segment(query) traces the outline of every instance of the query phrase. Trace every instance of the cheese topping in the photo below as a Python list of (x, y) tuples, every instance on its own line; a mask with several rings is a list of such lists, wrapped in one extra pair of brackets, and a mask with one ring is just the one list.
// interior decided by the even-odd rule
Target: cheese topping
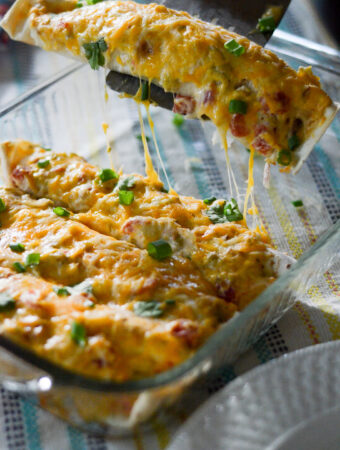
[[(0, 188), (2, 202), (0, 244), (0, 295), (14, 302), (15, 308), (4, 311), (4, 320), (0, 320), (0, 331), (53, 361), (81, 373), (119, 381), (150, 376), (168, 369), (188, 358), (215, 330), (238, 310), (242, 309), (277, 277), (272, 251), (259, 234), (247, 229), (241, 222), (213, 223), (208, 209), (223, 203), (220, 199), (207, 206), (203, 201), (164, 192), (161, 185), (139, 175), (117, 175), (111, 169), (100, 170), (75, 155), (56, 154), (25, 141), (2, 143), (3, 155), (11, 181), (19, 190)], [(134, 193), (130, 204), (122, 202), (121, 192)], [(28, 326), (22, 324), (33, 315), (35, 324)], [(48, 164), (38, 164), (48, 158)]]
[[(45, 49), (69, 54), (89, 63), (96, 69), (103, 66), (109, 69), (127, 73), (156, 84), (175, 95), (174, 111), (192, 117), (209, 117), (223, 134), (229, 129), (234, 137), (265, 157), (267, 162), (274, 164), (278, 162), (284, 170), (297, 166), (310, 148), (309, 141), (321, 137), (315, 132), (334, 116), (336, 109), (328, 96), (321, 88), (318, 78), (313, 75), (310, 68), (301, 68), (296, 72), (271, 52), (266, 50), (245, 38), (213, 24), (206, 23), (183, 12), (175, 11), (158, 4), (141, 4), (130, 1), (107, 1), (78, 8), (75, 1), (18, 0), (2, 22), (3, 27), (15, 38), (39, 45)], [(230, 50), (230, 41), (244, 49), (240, 54)], [(282, 150), (290, 153), (288, 162), (279, 157)]]

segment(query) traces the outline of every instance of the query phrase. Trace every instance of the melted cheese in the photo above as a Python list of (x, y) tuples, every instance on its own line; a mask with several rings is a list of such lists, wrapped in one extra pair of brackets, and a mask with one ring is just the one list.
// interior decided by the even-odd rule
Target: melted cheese
[[(76, 2), (54, 2), (35, 0), (31, 8), (22, 0), (18, 0), (3, 22), (4, 28), (15, 38), (39, 45), (45, 49), (69, 54), (87, 62), (83, 45), (104, 39), (108, 48), (103, 54), (106, 68), (125, 72), (157, 84), (167, 91), (189, 97), (193, 108), (187, 114), (199, 118), (203, 115), (209, 117), (220, 130), (230, 129), (233, 135), (249, 148), (253, 146), (255, 150), (263, 155), (269, 163), (276, 163), (278, 152), (288, 148), (288, 140), (293, 134), (297, 135), (301, 143), (308, 141), (326, 120), (328, 108), (332, 106), (333, 114), (335, 110), (331, 100), (320, 87), (319, 80), (307, 69), (300, 68), (297, 73), (271, 52), (260, 47), (247, 39), (213, 24), (209, 24), (182, 12), (171, 10), (156, 4), (139, 4), (132, 1), (107, 1), (75, 9)], [(246, 115), (229, 113), (229, 102), (236, 99), (248, 104)], [(239, 57), (225, 50), (224, 43), (234, 38), (246, 51)], [(300, 151), (294, 151), (289, 169), (298, 164), (301, 157)], [(21, 2), (23, 10), (19, 15)]]
[(147, 114), (148, 122), (151, 130), (153, 141), (161, 167), (165, 176), (169, 189), (171, 193), (175, 194), (175, 192), (172, 188), (169, 179), (164, 163), (163, 159), (161, 155), (156, 137), (155, 133), (154, 124), (149, 110), (149, 106), (147, 103), (145, 106)]
[(144, 156), (145, 162), (146, 174), (152, 184), (162, 184), (157, 173), (154, 168), (151, 156), (149, 151), (148, 144), (146, 138), (144, 124), (140, 105), (138, 102), (137, 104), (139, 121), (140, 123), (142, 141), (144, 149)]
[[(162, 192), (160, 186), (139, 175), (133, 175), (134, 202), (128, 206), (120, 205), (115, 180), (104, 183), (98, 182), (99, 169), (77, 156), (49, 153), (49, 166), (40, 169), (36, 163), (47, 155), (45, 149), (25, 141), (2, 143), (3, 154), (12, 183), (22, 190), (0, 189), (0, 197), (6, 205), (6, 211), (1, 213), (2, 229), (0, 236), (0, 292), (16, 301), (16, 309), (0, 314), (0, 331), (23, 345), (27, 345), (39, 354), (74, 371), (117, 381), (150, 376), (168, 369), (188, 358), (219, 326), (230, 318), (236, 310), (241, 310), (276, 278), (273, 256), (269, 245), (262, 240), (259, 234), (249, 230), (241, 222), (212, 225), (206, 214), (207, 206), (200, 200)], [(145, 249), (149, 243), (160, 239), (166, 240), (172, 248), (172, 256), (160, 262), (151, 258)], [(150, 300), (156, 301), (162, 313), (157, 317), (139, 317), (136, 304)], [(16, 261), (24, 265), (29, 253), (39, 253), (41, 262), (36, 266), (27, 266), (25, 274), (14, 274), (12, 270)], [(71, 326), (74, 321), (85, 328), (87, 345), (79, 346), (71, 337)], [(71, 212), (69, 218), (56, 216), (52, 209), (59, 204)], [(66, 287), (71, 294), (62, 298), (54, 293), (57, 287)], [(13, 252), (8, 245), (19, 242), (25, 247), (22, 253)]]

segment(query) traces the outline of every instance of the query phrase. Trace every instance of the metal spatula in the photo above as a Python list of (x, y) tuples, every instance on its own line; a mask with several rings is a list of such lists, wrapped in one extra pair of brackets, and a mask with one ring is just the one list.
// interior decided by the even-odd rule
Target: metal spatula
[[(213, 22), (227, 29), (231, 29), (241, 35), (245, 36), (261, 45), (265, 45), (273, 31), (268, 31), (262, 32), (257, 29), (259, 19), (271, 8), (280, 7), (275, 9), (279, 12), (281, 17), (276, 18), (276, 27), (290, 3), (290, 0), (189, 0), (160, 0), (156, 3), (162, 4), (170, 8), (178, 10), (184, 10), (195, 16), (208, 22)], [(113, 90), (133, 96), (136, 94), (140, 86), (140, 80), (133, 76), (120, 73), (115, 71), (111, 71), (106, 78), (107, 85)], [(164, 108), (172, 110), (174, 101), (174, 93), (166, 92), (158, 86), (151, 84), (149, 92), (150, 100)], [(154, 0), (147, 0), (142, 3), (154, 3)]]

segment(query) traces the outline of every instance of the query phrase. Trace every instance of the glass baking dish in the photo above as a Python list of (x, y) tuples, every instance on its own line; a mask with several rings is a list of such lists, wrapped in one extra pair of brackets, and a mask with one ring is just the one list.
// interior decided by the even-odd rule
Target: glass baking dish
[[(192, 358), (171, 370), (151, 378), (119, 384), (87, 378), (65, 370), (0, 336), (0, 381), (6, 389), (23, 394), (54, 414), (89, 432), (119, 435), (128, 433), (138, 424), (147, 422), (155, 414), (160, 414), (179, 398), (185, 390), (201, 377), (231, 363), (254, 342), (291, 307), (297, 297), (301, 298), (311, 284), (316, 284), (325, 272), (339, 265), (340, 221), (332, 226), (330, 220), (324, 220), (318, 233), (325, 232), (319, 241), (273, 284), (245, 309), (220, 328)], [(33, 90), (0, 112), (0, 141), (18, 138), (28, 139), (58, 151), (75, 152), (104, 167), (111, 163), (106, 150), (106, 140), (101, 128), (103, 122), (110, 123), (109, 138), (113, 146), (113, 158), (115, 167), (123, 166), (125, 172), (144, 172), (142, 145), (136, 137), (140, 132), (136, 107), (132, 100), (119, 98), (115, 93), (109, 93), (109, 103), (104, 102), (104, 72), (95, 73), (87, 67), (73, 65), (67, 72)], [(171, 113), (157, 108), (151, 108), (162, 155), (173, 185), (181, 194), (205, 197), (211, 195), (227, 197), (224, 156), (219, 146), (210, 144), (214, 129), (208, 122), (202, 125), (196, 121), (187, 121), (179, 131), (172, 125)], [(266, 200), (267, 193), (261, 186), (263, 161), (256, 158), (255, 173), (258, 189), (255, 197), (262, 204), (261, 212), (265, 224), (269, 227), (274, 245), (281, 251), (289, 251), (288, 247), (280, 235)], [(244, 196), (247, 176), (248, 153), (239, 148), (230, 151), (230, 159), (241, 190), (240, 194)], [(289, 201), (291, 178), (273, 170), (272, 177), (283, 201)], [(309, 208), (317, 208), (321, 215), (323, 211), (316, 198), (309, 196)], [(151, 146), (151, 152), (156, 164), (155, 149)]]

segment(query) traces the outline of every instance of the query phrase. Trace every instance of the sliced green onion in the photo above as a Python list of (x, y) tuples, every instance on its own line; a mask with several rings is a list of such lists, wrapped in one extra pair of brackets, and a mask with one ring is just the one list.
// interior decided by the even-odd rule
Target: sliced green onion
[(32, 254), (28, 254), (26, 260), (26, 266), (34, 266), (39, 265), (40, 261), (40, 254), (38, 253), (30, 253)]
[(115, 179), (119, 178), (118, 177), (117, 173), (111, 169), (102, 169), (100, 173), (99, 172), (99, 177), (102, 182), (106, 182)]
[(172, 306), (176, 304), (176, 300), (172, 299), (169, 299), (165, 300), (165, 303), (170, 306)]
[(71, 339), (78, 345), (82, 347), (85, 347), (87, 338), (86, 334), (86, 330), (84, 326), (81, 324), (75, 321), (73, 321), (71, 325)]
[(280, 165), (287, 166), (291, 163), (292, 159), (292, 155), (290, 151), (288, 150), (281, 150), (279, 153), (277, 160), (277, 161)]
[[(141, 141), (143, 140), (142, 137), (142, 135), (140, 134), (135, 136), (137, 137), (136, 138)], [(148, 143), (150, 141), (150, 137), (145, 135), (145, 138)]]
[(70, 216), (70, 212), (64, 208), (62, 207), (57, 207), (53, 209), (53, 211), (57, 216), (62, 217), (68, 217)]
[(145, 101), (149, 99), (149, 85), (147, 81), (142, 81), (141, 90), (141, 101)]
[(294, 150), (300, 145), (300, 141), (297, 135), (295, 134), (293, 134), (288, 140), (288, 145), (289, 149), (293, 151)]
[(40, 160), (39, 162), (38, 160), (37, 166), (40, 168), (45, 168), (50, 164), (50, 160)]
[(161, 308), (161, 304), (157, 301), (151, 300), (149, 301), (139, 301), (134, 304), (134, 311), (136, 315), (143, 317), (157, 317), (162, 316), (164, 312)]
[(18, 273), (24, 273), (26, 270), (25, 266), (22, 263), (18, 262), (14, 262), (13, 265), (14, 270)]
[(203, 203), (207, 205), (211, 205), (216, 199), (217, 198), (213, 196), (208, 198), (207, 198), (203, 200)]
[(69, 296), (70, 294), (69, 290), (67, 288), (63, 287), (54, 287), (53, 289), (55, 293), (59, 296)]
[(261, 32), (270, 32), (274, 31), (276, 27), (276, 23), (274, 17), (272, 16), (266, 16), (268, 17), (263, 17), (258, 20), (257, 29)]
[(0, 199), (0, 213), (4, 212), (4, 210), (5, 212), (7, 208), (5, 203), (1, 197)]
[(291, 202), (294, 207), (302, 207), (303, 205), (303, 201), (301, 200), (295, 200), (297, 201), (293, 201)]
[(16, 301), (5, 293), (0, 293), (0, 313), (11, 311), (11, 310), (15, 309), (16, 303)]
[(231, 100), (229, 104), (229, 112), (233, 114), (235, 113), (242, 114), (246, 114), (247, 110), (247, 103), (241, 100), (239, 100), (233, 99), (235, 100)]
[(171, 256), (172, 252), (172, 248), (168, 242), (162, 239), (152, 242), (147, 245), (147, 251), (149, 255), (153, 258), (158, 260), (162, 260), (166, 258)]
[(122, 206), (123, 205), (129, 206), (134, 200), (134, 194), (132, 191), (124, 190), (120, 190), (119, 193), (119, 202)]
[(182, 114), (175, 113), (173, 117), (172, 121), (175, 126), (180, 127), (182, 126), (185, 120)]
[(224, 45), (225, 49), (236, 56), (241, 56), (245, 51), (245, 47), (238, 43), (235, 39), (232, 39), (224, 43)]
[(10, 249), (14, 252), (21, 253), (25, 251), (25, 248), (23, 244), (19, 243), (15, 244), (11, 244), (9, 245)]
[(41, 147), (41, 148), (46, 151), (50, 151), (53, 149), (49, 148)]

